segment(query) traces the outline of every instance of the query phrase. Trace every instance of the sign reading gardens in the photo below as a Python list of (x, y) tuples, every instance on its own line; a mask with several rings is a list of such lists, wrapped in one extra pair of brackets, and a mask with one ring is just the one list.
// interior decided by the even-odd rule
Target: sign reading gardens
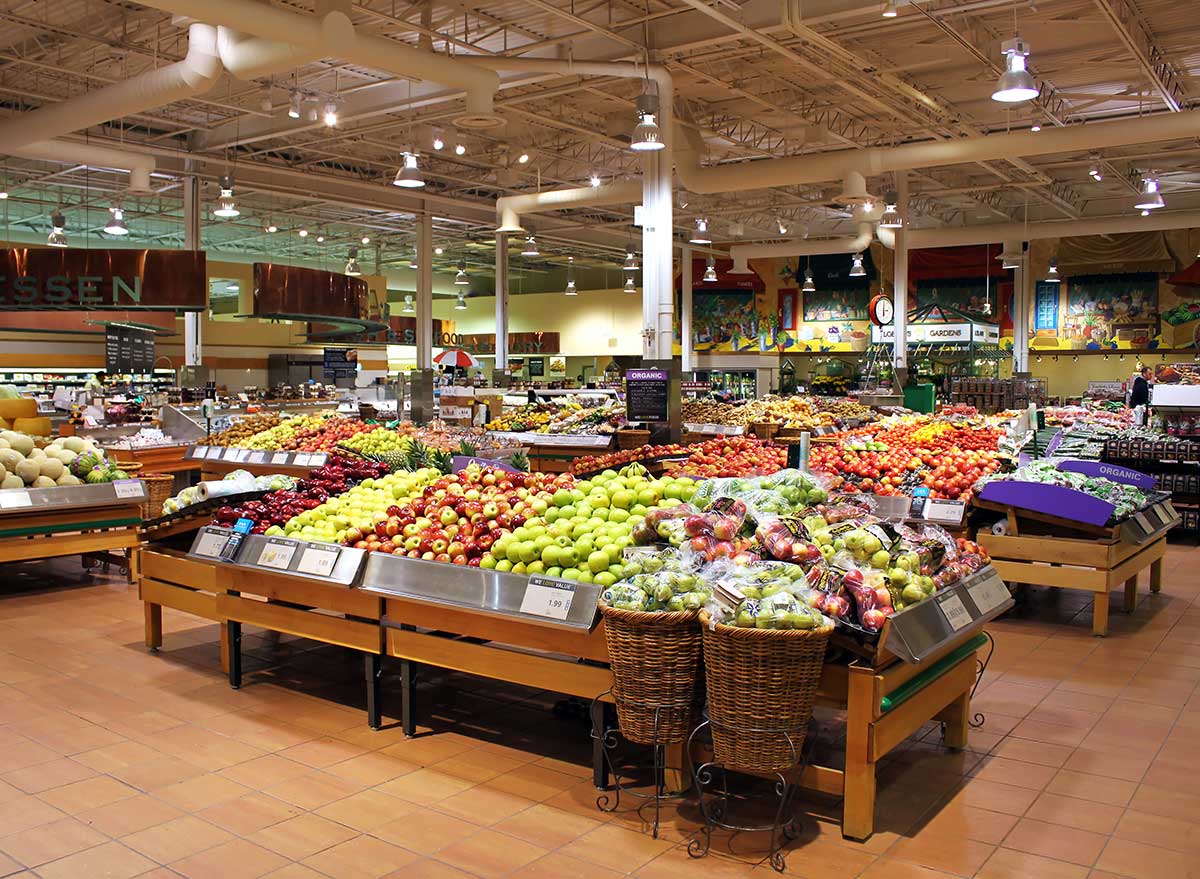
[(206, 259), (203, 251), (60, 248), (11, 248), (0, 252), (0, 311), (88, 310), (147, 310), (202, 311), (207, 305)]

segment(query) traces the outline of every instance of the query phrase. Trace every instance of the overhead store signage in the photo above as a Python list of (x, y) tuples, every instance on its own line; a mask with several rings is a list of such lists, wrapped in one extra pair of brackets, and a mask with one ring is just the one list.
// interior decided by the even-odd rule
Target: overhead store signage
[(106, 371), (112, 374), (120, 374), (147, 375), (152, 373), (156, 356), (154, 331), (110, 324), (106, 327), (105, 342), (105, 353)]
[[(560, 334), (556, 332), (511, 332), (509, 336), (509, 354), (545, 354), (560, 353)], [(496, 342), (496, 334), (464, 334), (458, 337), (459, 341), (456, 346), (474, 354), (495, 354)]]
[(277, 317), (287, 319), (345, 318), (356, 322), (368, 319), (368, 303), (369, 285), (363, 278), (313, 269), (256, 262), (253, 266), (254, 280), (254, 296), (253, 315), (261, 317)]
[(11, 248), (0, 252), (0, 311), (42, 311), (59, 309), (203, 311), (207, 306), (206, 260), (204, 251), (59, 248)]
[(330, 348), (326, 347), (324, 351), (323, 363), (324, 371), (324, 378), (333, 379), (353, 377), (357, 374), (358, 356), (357, 348)]
[[(964, 344), (971, 342), (986, 344), (999, 344), (999, 329), (998, 325), (969, 322), (949, 322), (945, 323), (912, 323), (907, 326), (907, 342), (950, 343)], [(871, 325), (871, 339), (873, 343), (893, 343), (895, 336), (895, 324), (885, 326)]]
[(668, 418), (669, 378), (667, 371), (660, 369), (629, 369), (626, 373), (626, 393), (627, 417), (629, 421), (667, 422)]

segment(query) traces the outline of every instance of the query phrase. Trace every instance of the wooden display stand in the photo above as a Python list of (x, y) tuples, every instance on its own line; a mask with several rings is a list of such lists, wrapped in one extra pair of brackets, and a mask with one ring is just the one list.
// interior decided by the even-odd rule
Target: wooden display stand
[(142, 464), (142, 473), (173, 474), (179, 472), (187, 472), (201, 469), (201, 461), (185, 460), (184, 455), (188, 447), (187, 443), (176, 445), (128, 449), (117, 447), (104, 447), (105, 456), (123, 466), (128, 463)]
[(141, 521), (141, 499), (101, 506), (37, 512), (18, 509), (6, 509), (0, 517), (0, 563), (76, 555), (92, 555), (120, 551), (131, 551), (140, 543), (137, 528)]
[(553, 444), (547, 445), (534, 444), (529, 449), (530, 470), (548, 473), (558, 473), (571, 472), (574, 461), (579, 458), (606, 453), (611, 449), (611, 443), (607, 446), (573, 446)]
[(1138, 576), (1148, 567), (1150, 593), (1159, 593), (1162, 582), (1162, 561), (1166, 551), (1166, 532), (1141, 544), (1124, 541), (1122, 526), (1091, 526), (1058, 517), (991, 503), (976, 498), (973, 502), (976, 507), (1004, 513), (1008, 531), (1003, 535), (993, 534), (989, 528), (978, 529), (976, 541), (987, 550), (998, 573), (1007, 582), (1089, 591), (1094, 594), (1093, 635), (1107, 635), (1111, 591), (1124, 585), (1124, 610), (1131, 613), (1136, 605)]

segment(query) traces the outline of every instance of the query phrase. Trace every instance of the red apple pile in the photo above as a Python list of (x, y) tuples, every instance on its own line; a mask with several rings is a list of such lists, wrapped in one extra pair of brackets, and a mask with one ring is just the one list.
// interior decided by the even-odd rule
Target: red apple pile
[(703, 478), (724, 477), (738, 477), (756, 474), (771, 474), (786, 466), (787, 454), (786, 447), (772, 445), (753, 437), (739, 436), (709, 441), (690, 448), (690, 453), (686, 459), (672, 466), (671, 473)]
[(331, 418), (326, 421), (323, 428), (310, 434), (297, 437), (293, 447), (298, 451), (335, 453), (338, 443), (358, 434), (374, 430), (378, 425), (364, 422), (356, 419), (340, 418)]

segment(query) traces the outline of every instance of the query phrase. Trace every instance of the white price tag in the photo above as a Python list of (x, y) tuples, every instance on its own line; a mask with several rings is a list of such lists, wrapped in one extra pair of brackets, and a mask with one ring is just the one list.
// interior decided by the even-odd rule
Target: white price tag
[(310, 464), (314, 467), (320, 467), (325, 465), (328, 459), (328, 453), (321, 452), (323, 453), (315, 453), (310, 456)]
[(8, 489), (0, 491), (0, 509), (14, 509), (32, 506), (32, 502), (28, 491), (16, 489)]
[(238, 462), (245, 462), (250, 459), (251, 454), (251, 450), (245, 449), (240, 449), (237, 451), (236, 460)]
[(116, 497), (121, 499), (134, 498), (142, 498), (144, 494), (141, 481), (137, 479), (131, 479), (129, 480), (119, 480), (112, 483), (113, 485)]
[(294, 543), (269, 541), (261, 551), (256, 563), (260, 566), (283, 570), (287, 570), (298, 546)]
[(272, 455), (270, 463), (273, 465), (281, 465), (286, 463), (288, 457), (287, 453), (276, 453)]
[(340, 554), (340, 547), (335, 547), (310, 544), (306, 546), (295, 571), (302, 573), (319, 576), (328, 576), (332, 571)]
[(969, 594), (982, 615), (986, 614), (999, 607), (1011, 597), (1007, 587), (1001, 578), (997, 574), (993, 573), (968, 587)]
[(520, 608), (521, 613), (561, 620), (567, 619), (575, 591), (575, 585), (571, 582), (536, 576), (530, 578)]
[(312, 456), (306, 453), (304, 454), (297, 454), (293, 462), (294, 466), (306, 467), (311, 466)]
[(965, 505), (963, 501), (955, 500), (929, 498), (925, 505), (923, 519), (955, 525), (961, 524), (965, 510)]
[(200, 459), (205, 458), (209, 450), (208, 446), (195, 446), (190, 456), (193, 459)]
[(207, 459), (214, 460), (220, 459), (225, 450), (221, 447), (210, 447), (207, 454)]
[(195, 555), (212, 558), (219, 557), (221, 551), (227, 542), (229, 535), (223, 532), (205, 531), (198, 537), (193, 551)]
[(266, 458), (266, 453), (263, 451), (253, 451), (249, 457), (249, 462), (255, 464), (261, 464), (265, 462)]
[(238, 459), (239, 449), (230, 447), (225, 449), (222, 459), (226, 461), (235, 461)]
[(971, 624), (972, 618), (957, 594), (951, 593), (938, 598), (938, 603), (952, 629), (957, 631)]

